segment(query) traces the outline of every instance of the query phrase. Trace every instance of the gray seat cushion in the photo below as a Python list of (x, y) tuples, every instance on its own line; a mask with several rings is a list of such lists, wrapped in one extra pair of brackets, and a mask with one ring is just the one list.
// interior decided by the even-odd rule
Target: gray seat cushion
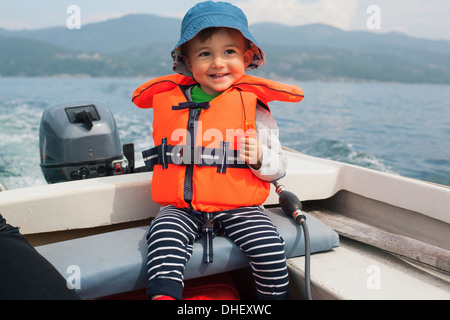
[[(149, 227), (137, 227), (133, 228), (35, 247), (39, 252), (52, 263), (67, 280), (69, 284), (75, 285), (77, 291), (83, 299), (89, 299), (146, 288), (147, 280), (146, 271), (147, 253), (146, 235)], [(232, 241), (225, 237), (219, 236), (214, 239), (214, 262), (210, 264), (203, 263), (203, 243), (201, 239), (194, 244), (194, 252), (186, 267), (185, 280), (234, 270), (248, 266), (248, 259)], [(280, 208), (266, 209), (266, 212), (275, 224), (286, 243), (285, 250), (288, 258), (304, 255), (305, 251), (304, 238), (302, 228), (284, 214)], [(310, 248), (312, 253), (327, 251), (339, 245), (339, 238), (337, 233), (319, 220), (310, 215), (306, 214), (308, 227), (310, 235)]]

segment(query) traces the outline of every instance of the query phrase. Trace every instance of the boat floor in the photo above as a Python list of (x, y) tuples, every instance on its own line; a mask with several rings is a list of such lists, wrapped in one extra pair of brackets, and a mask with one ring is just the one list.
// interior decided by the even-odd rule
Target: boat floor
[[(450, 277), (417, 266), (383, 250), (340, 236), (340, 246), (328, 252), (311, 255), (310, 269), (311, 287), (313, 299), (375, 300), (427, 300), (450, 299)], [(295, 257), (287, 260), (291, 278), (291, 295), (293, 299), (302, 299), (304, 295), (304, 257)]]

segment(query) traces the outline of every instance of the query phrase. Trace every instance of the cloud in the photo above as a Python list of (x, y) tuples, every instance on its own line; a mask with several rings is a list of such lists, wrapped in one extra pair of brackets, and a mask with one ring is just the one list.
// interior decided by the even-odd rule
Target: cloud
[(448, 0), (430, 0), (426, 2), (419, 0), (402, 1), (398, 4), (396, 1), (380, 0), (379, 4), (381, 11), (381, 17), (382, 29), (390, 30), (410, 34), (421, 37), (427, 37), (436, 39), (441, 38), (450, 38), (450, 27), (449, 23), (450, 7)]
[(287, 25), (303, 25), (313, 23), (326, 23), (345, 30), (348, 30), (352, 23), (353, 18), (357, 11), (358, 5), (358, 0), (343, 0), (339, 1), (333, 0), (318, 0), (314, 1), (286, 0), (279, 1), (267, 0), (244, 0), (240, 1), (232, 1), (245, 12), (250, 24), (261, 22), (274, 22), (283, 23)]
[[(303, 25), (313, 23), (325, 23), (346, 30), (367, 30), (367, 8), (370, 4), (379, 6), (381, 13), (381, 29), (372, 32), (383, 32), (396, 31), (419, 37), (450, 40), (450, 6), (447, 0), (351, 0), (227, 0), (243, 9), (248, 18), (250, 24), (261, 22), (270, 22), (283, 23), (289, 25)], [(130, 0), (126, 1), (110, 0), (61, 0), (57, 1), (49, 0), (30, 1), (26, 0), (0, 0), (0, 28), (15, 29), (26, 28), (31, 29), (65, 25), (67, 17), (66, 9), (69, 5), (76, 4), (81, 7), (81, 25), (94, 22), (103, 21), (109, 18), (116, 18), (132, 12), (145, 13), (182, 18), (188, 9), (201, 0), (174, 0), (154, 1)]]
[(366, 10), (371, 4), (380, 7), (381, 29), (372, 31), (383, 33), (393, 31), (399, 32), (418, 37), (437, 39), (450, 39), (450, 25), (448, 17), (450, 16), (450, 6), (447, 0), (403, 0), (323, 0), (231, 0), (232, 3), (240, 7), (246, 14), (250, 24), (262, 22), (275, 22), (293, 26), (314, 23), (323, 23), (337, 27), (344, 30), (367, 30), (367, 20), (370, 15)]
[(93, 23), (103, 22), (112, 19), (120, 18), (127, 15), (140, 13), (137, 11), (129, 11), (125, 12), (103, 12), (92, 14), (88, 16), (87, 17), (83, 16), (83, 25)]

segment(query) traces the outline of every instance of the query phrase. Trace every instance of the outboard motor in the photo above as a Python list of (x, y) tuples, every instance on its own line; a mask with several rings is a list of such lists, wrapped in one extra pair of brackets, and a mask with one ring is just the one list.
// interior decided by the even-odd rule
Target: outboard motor
[[(41, 119), (39, 135), (40, 155), (40, 165), (45, 178), (48, 183), (52, 183), (98, 177), (125, 173), (129, 172), (128, 161), (123, 155), (118, 132), (114, 118), (110, 110), (104, 103), (94, 100), (75, 100), (50, 106), (45, 109)], [(131, 148), (129, 143), (125, 148)], [(132, 152), (134, 158), (134, 145)]]

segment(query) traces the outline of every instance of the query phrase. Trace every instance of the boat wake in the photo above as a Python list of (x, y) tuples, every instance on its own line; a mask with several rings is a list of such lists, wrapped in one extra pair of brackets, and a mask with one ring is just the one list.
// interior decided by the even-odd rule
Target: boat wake
[(323, 158), (359, 166), (383, 172), (394, 174), (398, 174), (389, 166), (385, 164), (383, 160), (378, 158), (373, 155), (358, 150), (351, 144), (331, 139), (321, 139), (308, 143), (301, 143), (293, 141), (282, 142), (285, 145), (293, 149), (312, 156)]

